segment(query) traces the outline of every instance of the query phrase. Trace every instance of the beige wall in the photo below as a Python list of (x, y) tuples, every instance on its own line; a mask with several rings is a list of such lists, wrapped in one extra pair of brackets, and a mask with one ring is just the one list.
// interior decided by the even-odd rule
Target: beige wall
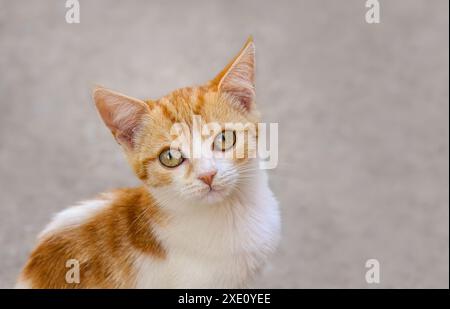
[(119, 150), (98, 117), (90, 99), (90, 86), (98, 83), (137, 97), (157, 97), (175, 88), (205, 81), (213, 76), (238, 50), (249, 34), (254, 34), (257, 50), (257, 87), (258, 103), (267, 121), (278, 122), (280, 131), (279, 167), (270, 172), (272, 186), (281, 203), (283, 222), (282, 243), (269, 268), (254, 284), (258, 287), (333, 288), (366, 287), (364, 262), (375, 257), (381, 262), (381, 287), (449, 287), (449, 195), (448, 191), (449, 119), (448, 1), (381, 1), (381, 24), (366, 25), (364, 1), (81, 1), (81, 24), (66, 25), (64, 1), (0, 1), (0, 287), (11, 287), (38, 233), (55, 212), (106, 189), (137, 184)]

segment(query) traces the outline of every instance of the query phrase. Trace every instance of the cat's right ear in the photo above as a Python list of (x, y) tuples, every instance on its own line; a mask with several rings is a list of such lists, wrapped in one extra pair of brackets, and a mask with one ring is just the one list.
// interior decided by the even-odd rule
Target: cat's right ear
[(144, 116), (150, 111), (149, 106), (144, 101), (130, 97), (102, 87), (96, 87), (93, 91), (93, 97), (97, 108), (101, 117), (106, 125), (110, 130), (119, 144), (126, 147), (128, 150), (132, 150), (135, 145), (135, 136), (142, 124)]
[(228, 94), (235, 99), (235, 103), (237, 103), (239, 108), (242, 108), (246, 111), (250, 111), (254, 105), (255, 93), (255, 47), (251, 35), (244, 46), (235, 58), (210, 82), (215, 84), (220, 92)]

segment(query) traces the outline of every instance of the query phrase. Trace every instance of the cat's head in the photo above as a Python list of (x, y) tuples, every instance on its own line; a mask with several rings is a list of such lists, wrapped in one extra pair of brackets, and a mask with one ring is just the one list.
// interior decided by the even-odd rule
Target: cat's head
[(162, 204), (166, 198), (189, 202), (209, 204), (219, 202), (238, 192), (244, 184), (252, 181), (252, 175), (257, 167), (256, 153), (257, 137), (256, 124), (260, 118), (255, 105), (254, 79), (255, 59), (255, 48), (251, 37), (236, 57), (215, 78), (204, 85), (179, 89), (157, 100), (140, 100), (100, 87), (94, 89), (94, 99), (99, 112), (105, 123), (124, 150), (128, 160), (136, 174), (153, 192), (157, 192)]

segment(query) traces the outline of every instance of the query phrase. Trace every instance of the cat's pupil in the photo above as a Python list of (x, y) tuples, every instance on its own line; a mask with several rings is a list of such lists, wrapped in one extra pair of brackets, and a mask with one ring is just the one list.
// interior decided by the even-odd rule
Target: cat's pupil
[(224, 131), (217, 135), (214, 141), (213, 147), (217, 150), (225, 151), (235, 145), (235, 135), (234, 131)]

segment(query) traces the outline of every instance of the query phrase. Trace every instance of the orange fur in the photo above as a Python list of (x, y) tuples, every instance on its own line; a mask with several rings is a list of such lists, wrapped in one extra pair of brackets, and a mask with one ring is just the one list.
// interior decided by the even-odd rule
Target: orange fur
[[(21, 280), (31, 282), (31, 288), (84, 288), (93, 287), (102, 288), (125, 287), (132, 286), (134, 276), (132, 264), (134, 259), (133, 250), (151, 255), (156, 259), (164, 259), (166, 253), (163, 247), (147, 227), (158, 224), (163, 224), (166, 219), (156, 205), (153, 199), (144, 187), (128, 189), (120, 189), (113, 192), (115, 197), (110, 207), (94, 216), (82, 225), (61, 231), (54, 235), (44, 236), (37, 247), (33, 251), (21, 275)], [(65, 264), (68, 259), (77, 259), (80, 263), (80, 283), (67, 283), (65, 277), (68, 270)]]
[[(246, 85), (239, 85), (242, 72), (254, 65), (253, 60), (254, 49), (251, 38), (236, 58), (213, 80), (202, 86), (179, 89), (157, 100), (139, 100), (99, 87), (94, 90), (94, 97), (100, 114), (116, 139), (123, 147), (127, 158), (137, 177), (141, 179), (146, 186), (132, 189), (122, 189), (114, 191), (110, 205), (79, 226), (71, 226), (59, 231), (43, 236), (25, 266), (20, 278), (24, 282), (30, 282), (32, 288), (81, 288), (96, 287), (100, 288), (133, 287), (136, 275), (133, 265), (136, 253), (142, 253), (157, 259), (165, 259), (167, 252), (163, 245), (153, 233), (151, 227), (157, 225), (163, 227), (170, 218), (158, 205), (145, 187), (160, 187), (172, 183), (171, 171), (159, 164), (158, 155), (163, 147), (168, 147), (174, 138), (170, 133), (170, 129), (175, 122), (185, 123), (192, 128), (192, 115), (200, 115), (204, 121), (255, 123), (259, 120), (259, 114), (253, 106), (253, 88)], [(80, 261), (80, 269), (81, 279), (79, 284), (70, 284), (65, 281), (65, 275), (68, 270), (64, 262), (69, 259), (76, 259)], [(194, 168), (189, 164), (185, 174), (186, 178), (191, 177)], [(245, 159), (236, 160), (236, 164), (241, 164), (248, 156), (247, 152)], [(249, 78), (253, 81), (253, 72)]]

